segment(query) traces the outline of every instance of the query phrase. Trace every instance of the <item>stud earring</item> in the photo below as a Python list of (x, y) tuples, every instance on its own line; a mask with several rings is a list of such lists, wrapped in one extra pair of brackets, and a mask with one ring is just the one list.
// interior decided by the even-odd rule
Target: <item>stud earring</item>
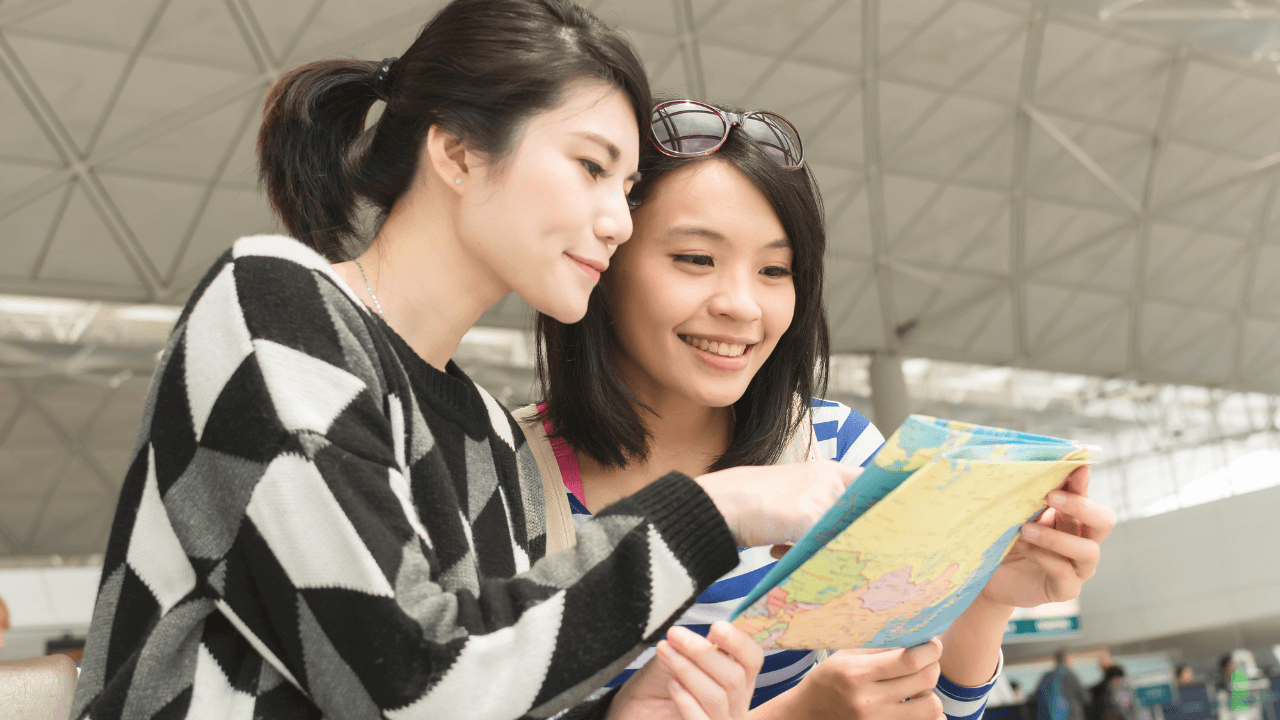
[(461, 185), (462, 184), (462, 180), (460, 177), (455, 179), (455, 184)]

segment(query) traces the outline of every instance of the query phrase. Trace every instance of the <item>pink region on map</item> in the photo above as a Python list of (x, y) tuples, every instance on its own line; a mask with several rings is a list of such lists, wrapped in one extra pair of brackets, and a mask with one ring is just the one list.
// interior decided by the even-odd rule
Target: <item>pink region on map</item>
[(927, 589), (927, 583), (917, 585), (910, 582), (911, 568), (907, 567), (902, 569), (887, 573), (872, 583), (862, 599), (862, 604), (864, 608), (873, 612), (878, 612), (891, 609), (903, 603), (911, 600), (925, 593)]

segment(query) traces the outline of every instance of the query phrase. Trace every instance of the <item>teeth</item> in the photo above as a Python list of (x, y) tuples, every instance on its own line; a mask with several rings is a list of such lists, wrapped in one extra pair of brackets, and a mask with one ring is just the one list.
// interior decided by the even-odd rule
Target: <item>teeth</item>
[(681, 335), (680, 338), (686, 343), (709, 353), (725, 357), (737, 357), (743, 355), (747, 347), (747, 344), (737, 344), (723, 343), (690, 336)]

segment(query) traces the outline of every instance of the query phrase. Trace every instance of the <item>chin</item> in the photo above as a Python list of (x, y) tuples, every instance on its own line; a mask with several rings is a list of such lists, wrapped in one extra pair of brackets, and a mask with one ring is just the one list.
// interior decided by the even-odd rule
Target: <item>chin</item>
[(713, 390), (708, 392), (705, 386), (691, 395), (701, 406), (713, 408), (721, 408), (731, 406), (739, 400), (745, 392), (745, 388), (741, 389), (735, 388), (727, 388), (723, 390)]

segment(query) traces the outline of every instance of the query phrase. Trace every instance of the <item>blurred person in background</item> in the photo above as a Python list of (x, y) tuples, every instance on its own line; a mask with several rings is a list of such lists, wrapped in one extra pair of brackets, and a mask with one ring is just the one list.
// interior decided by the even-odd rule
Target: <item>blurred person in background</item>
[(1098, 685), (1093, 698), (1093, 709), (1096, 720), (1136, 720), (1139, 710), (1134, 691), (1126, 679), (1124, 669), (1116, 664), (1106, 668), (1102, 681)]
[(7, 606), (2, 598), (0, 598), (0, 649), (4, 648), (4, 632), (10, 628), (10, 615)]
[(1193, 670), (1189, 665), (1181, 664), (1175, 668), (1175, 682), (1179, 685), (1188, 685), (1196, 683)]
[(1065, 649), (1060, 649), (1054, 652), (1055, 669), (1042, 677), (1038, 684), (1036, 693), (1037, 701), (1037, 720), (1086, 720), (1086, 709), (1088, 702), (1084, 689), (1079, 679), (1068, 666)]

